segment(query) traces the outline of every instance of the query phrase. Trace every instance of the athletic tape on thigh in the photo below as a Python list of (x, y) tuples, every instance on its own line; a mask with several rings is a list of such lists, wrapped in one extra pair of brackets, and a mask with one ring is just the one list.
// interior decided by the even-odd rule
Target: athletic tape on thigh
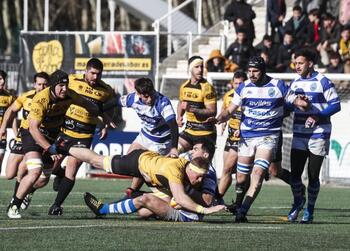
[(250, 172), (252, 165), (250, 164), (246, 164), (238, 162), (237, 163), (237, 171), (241, 173), (248, 174)]
[(33, 159), (29, 159), (26, 161), (27, 169), (29, 170), (38, 169), (36, 168), (41, 168), (43, 167), (43, 163), (41, 159), (39, 158), (31, 158)]
[(103, 160), (103, 168), (106, 172), (110, 173), (114, 172), (112, 170), (112, 165), (111, 160), (112, 162), (112, 157), (110, 156), (105, 156)]
[(270, 162), (264, 159), (255, 159), (254, 164), (254, 166), (258, 166), (263, 169), (266, 170), (269, 168), (270, 164)]

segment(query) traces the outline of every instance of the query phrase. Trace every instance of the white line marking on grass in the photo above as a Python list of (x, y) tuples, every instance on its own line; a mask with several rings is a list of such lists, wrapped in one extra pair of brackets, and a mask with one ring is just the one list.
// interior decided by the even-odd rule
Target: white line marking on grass
[[(39, 226), (17, 227), (0, 228), (0, 231), (5, 231), (28, 230), (32, 230), (55, 229), (69, 229), (90, 228), (110, 227), (119, 228), (123, 228), (128, 227), (126, 228), (137, 227), (145, 227), (149, 228), (152, 225), (156, 225), (158, 228), (160, 224), (136, 224), (134, 223), (127, 226), (126, 225), (110, 224), (88, 225), (71, 225)], [(174, 227), (192, 229), (224, 229), (222, 230), (229, 229), (247, 229), (252, 230), (250, 229), (259, 230), (278, 230), (283, 229), (282, 227), (262, 226), (258, 226), (226, 225), (222, 226), (206, 225), (198, 224), (194, 223), (194, 225), (185, 225), (188, 223), (182, 223), (174, 225), (165, 222), (161, 225), (166, 228), (170, 228), (174, 229)]]

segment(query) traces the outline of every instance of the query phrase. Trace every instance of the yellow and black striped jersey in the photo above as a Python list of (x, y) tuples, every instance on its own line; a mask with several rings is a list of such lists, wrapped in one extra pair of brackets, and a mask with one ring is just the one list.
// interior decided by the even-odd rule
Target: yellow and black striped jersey
[[(239, 108), (235, 111), (234, 111), (230, 118), (228, 122), (228, 138), (233, 141), (237, 141), (241, 138), (239, 137), (234, 137), (233, 134), (236, 130), (239, 130), (241, 121), (241, 109)], [(231, 91), (226, 92), (223, 98), (223, 108), (228, 108), (235, 93), (234, 89), (229, 90)]]
[(189, 161), (183, 158), (173, 158), (162, 156), (157, 153), (150, 151), (146, 151), (140, 155), (139, 160), (139, 168), (140, 172), (144, 178), (145, 182), (151, 186), (155, 187), (162, 192), (166, 194), (171, 196), (169, 182), (180, 184), (186, 186), (188, 182), (187, 182), (185, 170), (187, 165)]
[(64, 120), (64, 115), (71, 104), (75, 100), (80, 99), (79, 95), (73, 91), (69, 90), (67, 96), (63, 99), (59, 99), (55, 100), (50, 93), (50, 87), (48, 87), (43, 90), (35, 95), (32, 100), (30, 111), (27, 117), (28, 119), (24, 121), (22, 127), (25, 129), (29, 129), (29, 119), (33, 119), (39, 121), (41, 125), (40, 131), (47, 136), (52, 138), (56, 137)]
[[(65, 119), (64, 123), (62, 127), (62, 132), (67, 135), (76, 138), (90, 138), (93, 136), (98, 120), (96, 114), (92, 114), (84, 107), (73, 102), (69, 107), (65, 115)], [(114, 94), (114, 90), (108, 85), (102, 81), (100, 81), (94, 86), (90, 86), (84, 79), (84, 75), (69, 75), (69, 89), (74, 91), (81, 96), (95, 104), (99, 107), (102, 107), (104, 102), (112, 98)]]
[(30, 111), (30, 109), (33, 97), (35, 96), (36, 92), (35, 90), (31, 90), (29, 91), (24, 93), (17, 98), (14, 102), (15, 105), (18, 110), (22, 109), (22, 117), (20, 127), (23, 127), (24, 121), (27, 120), (27, 117)]
[[(179, 93), (179, 100), (184, 101), (188, 103), (190, 107), (200, 109), (204, 109), (206, 104), (216, 104), (216, 93), (214, 87), (204, 79), (203, 79), (194, 85), (188, 80), (181, 85)], [(195, 114), (191, 112), (186, 112), (186, 119), (187, 119), (185, 131), (193, 135), (199, 136), (212, 134), (216, 129), (214, 123), (210, 122), (203, 122), (208, 118), (200, 118)]]
[(3, 117), (8, 107), (14, 102), (15, 99), (16, 98), (7, 91), (6, 90), (0, 91), (0, 126), (3, 120)]

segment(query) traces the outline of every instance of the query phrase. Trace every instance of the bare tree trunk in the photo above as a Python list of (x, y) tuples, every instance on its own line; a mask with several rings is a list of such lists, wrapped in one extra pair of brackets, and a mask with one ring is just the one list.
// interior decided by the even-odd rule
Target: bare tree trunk
[(4, 30), (7, 38), (8, 44), (7, 42), (7, 47), (5, 51), (5, 54), (11, 54), (11, 45), (10, 47), (13, 37), (12, 39), (12, 35), (10, 27), (10, 23), (9, 10), (8, 1), (3, 1), (2, 6), (2, 13), (4, 26)]
[(91, 11), (91, 17), (92, 21), (91, 19), (92, 27), (90, 27), (94, 30), (96, 30), (96, 10), (95, 12), (96, 8), (96, 1), (94, 0), (89, 0), (89, 1), (91, 8), (90, 7)]
[(44, 10), (42, 6), (41, 1), (35, 1), (36, 5), (36, 11), (35, 11), (37, 14), (38, 19), (39, 29), (43, 29), (44, 17), (43, 18)]
[(120, 8), (120, 17), (121, 29), (124, 30), (130, 30), (130, 21), (128, 13), (126, 12), (124, 8)]
[[(209, 18), (208, 11), (203, 11), (202, 14), (202, 15), (204, 26), (208, 27), (210, 22)], [(208, 10), (208, 5), (206, 1), (203, 1), (202, 5), (203, 9), (204, 10)]]
[(88, 5), (87, 1), (82, 1), (82, 7), (81, 18), (82, 30), (86, 31), (87, 29), (88, 31)]
[(22, 24), (22, 13), (21, 9), (22, 10), (20, 2), (20, 0), (15, 0), (14, 5), (15, 3), (16, 15), (16, 21), (19, 26), (24, 27), (20, 24)]
[(141, 30), (144, 31), (146, 31), (148, 28), (148, 23), (143, 20), (141, 20), (140, 27), (141, 25)]

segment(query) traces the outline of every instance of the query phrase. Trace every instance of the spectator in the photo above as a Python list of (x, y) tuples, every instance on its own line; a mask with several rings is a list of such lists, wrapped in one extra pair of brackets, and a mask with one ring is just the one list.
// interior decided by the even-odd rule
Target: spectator
[(304, 45), (307, 39), (307, 25), (309, 21), (308, 20), (305, 15), (302, 14), (302, 10), (300, 6), (297, 6), (293, 7), (293, 16), (286, 22), (285, 27), (285, 31), (289, 31), (292, 33), (297, 46), (299, 46), (299, 47)]
[(311, 48), (316, 49), (317, 45), (321, 42), (321, 24), (320, 13), (318, 9), (312, 9), (308, 14), (309, 23), (307, 26), (307, 38), (306, 45), (310, 46)]
[(238, 65), (234, 63), (230, 62), (221, 54), (220, 50), (214, 49), (216, 50), (212, 50), (207, 61), (206, 62), (205, 67), (207, 72), (234, 72), (238, 67)]
[(341, 33), (341, 38), (338, 45), (338, 50), (340, 55), (343, 60), (350, 58), (350, 26), (348, 25), (344, 27)]
[(270, 22), (271, 28), (271, 35), (273, 39), (274, 42), (278, 42), (278, 43), (282, 41), (283, 33), (283, 21), (285, 17), (286, 13), (286, 5), (285, 0), (268, 0), (267, 3), (267, 9), (268, 21)]
[(273, 64), (271, 63), (269, 53), (265, 50), (264, 50), (258, 55), (263, 58), (266, 66), (266, 72), (276, 72), (275, 64)]
[(337, 52), (333, 52), (333, 51), (329, 53), (329, 60), (330, 62), (328, 66), (327, 67), (327, 72), (330, 73), (344, 73), (344, 66), (340, 58), (340, 56)]
[(321, 56), (321, 60), (324, 66), (329, 64), (329, 55), (328, 55), (330, 51), (335, 51), (336, 49), (337, 44), (340, 39), (341, 27), (340, 25), (332, 14), (328, 13), (327, 13), (323, 15), (321, 34), (321, 41), (317, 48)]
[(277, 72), (285, 72), (289, 66), (291, 61), (291, 56), (295, 49), (295, 47), (293, 41), (293, 36), (291, 32), (290, 31), (286, 31), (284, 35), (283, 42), (280, 46), (278, 50), (277, 64), (276, 68)]
[(224, 19), (233, 22), (236, 32), (237, 34), (239, 29), (240, 30), (244, 30), (246, 34), (247, 38), (247, 40), (251, 42), (252, 43), (255, 37), (255, 31), (254, 27), (253, 20), (256, 16), (256, 15), (251, 6), (251, 5), (246, 3), (245, 0), (232, 0), (230, 4), (227, 7), (224, 14)]
[(289, 64), (285, 72), (288, 73), (295, 73), (296, 70), (294, 69), (296, 68), (295, 63), (295, 53), (292, 53), (291, 56)]
[(238, 30), (237, 33), (237, 37), (236, 41), (231, 44), (225, 53), (225, 57), (238, 65), (240, 69), (245, 70), (247, 69), (247, 64), (250, 57), (254, 55), (254, 51), (255, 51), (250, 42), (247, 41), (245, 32), (242, 30)]
[(257, 45), (255, 47), (256, 54), (259, 55), (264, 51), (264, 52), (268, 53), (270, 63), (272, 64), (276, 64), (277, 58), (276, 50), (279, 48), (275, 46), (272, 40), (272, 37), (268, 35), (264, 35), (263, 40)]

